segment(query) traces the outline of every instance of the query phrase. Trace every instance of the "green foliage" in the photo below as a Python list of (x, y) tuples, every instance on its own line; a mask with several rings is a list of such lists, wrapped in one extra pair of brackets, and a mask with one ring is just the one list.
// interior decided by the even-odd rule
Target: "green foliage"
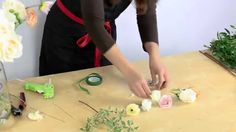
[(100, 109), (97, 114), (92, 117), (87, 119), (87, 122), (85, 127), (80, 129), (81, 131), (88, 132), (94, 132), (97, 127), (105, 125), (106, 127), (108, 132), (133, 132), (137, 131), (138, 127), (134, 126), (134, 122), (131, 120), (124, 120), (125, 114), (125, 110), (114, 109), (108, 108), (110, 109)]
[[(213, 40), (208, 48), (212, 53), (214, 57), (215, 57), (225, 65), (230, 68), (236, 68), (236, 32), (231, 31), (231, 32), (227, 29), (225, 29), (225, 32), (218, 32), (217, 35), (217, 40)], [(231, 24), (231, 28), (234, 30), (236, 30), (236, 27), (232, 25)]]

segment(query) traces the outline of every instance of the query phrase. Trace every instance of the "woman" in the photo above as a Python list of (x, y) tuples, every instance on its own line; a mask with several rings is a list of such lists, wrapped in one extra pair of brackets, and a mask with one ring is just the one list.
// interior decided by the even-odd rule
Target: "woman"
[[(132, 0), (57, 0), (51, 9), (47, 17), (44, 29), (40, 59), (40, 75), (44, 75), (70, 71), (107, 65), (113, 63), (124, 76), (127, 81), (131, 91), (137, 96), (145, 98), (149, 96), (151, 92), (144, 77), (135, 69), (121, 53), (115, 44), (116, 38), (116, 29), (115, 20), (130, 4)], [(143, 45), (144, 50), (149, 54), (149, 65), (153, 83), (157, 83), (157, 75), (159, 80), (157, 86), (158, 89), (166, 87), (168, 82), (168, 76), (165, 67), (161, 64), (159, 50), (157, 34), (156, 11), (156, 0), (135, 0), (137, 12), (137, 19), (139, 30)]]

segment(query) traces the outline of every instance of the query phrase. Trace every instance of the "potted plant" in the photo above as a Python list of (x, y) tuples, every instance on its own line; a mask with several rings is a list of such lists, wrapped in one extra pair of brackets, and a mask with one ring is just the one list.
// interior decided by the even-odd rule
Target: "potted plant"
[[(203, 53), (207, 55), (207, 56), (221, 64), (223, 66), (236, 76), (236, 27), (232, 25), (230, 26), (232, 30), (226, 29), (225, 27), (225, 31), (217, 33), (217, 39), (214, 40), (210, 42), (210, 45), (208, 46), (204, 45), (209, 49)], [(212, 57), (214, 58), (211, 58)]]

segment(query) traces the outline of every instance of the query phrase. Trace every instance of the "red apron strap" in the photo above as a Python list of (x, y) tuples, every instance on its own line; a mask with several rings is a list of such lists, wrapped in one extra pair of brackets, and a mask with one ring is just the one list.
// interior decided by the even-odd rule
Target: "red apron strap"
[(61, 0), (57, 0), (56, 3), (57, 1), (57, 5), (64, 14), (71, 19), (78, 23), (82, 25), (84, 25), (84, 21), (80, 18), (75, 15), (69, 10), (65, 7)]
[[(82, 25), (84, 25), (84, 21), (80, 18), (75, 15), (69, 10), (65, 7), (61, 1), (62, 0), (57, 0), (57, 5), (62, 12), (68, 17), (72, 20)], [(89, 34), (87, 34), (78, 39), (76, 43), (78, 47), (82, 48), (86, 46), (92, 41), (91, 36), (90, 38)], [(102, 54), (98, 48), (96, 48), (95, 51), (94, 63), (95, 67), (99, 67), (101, 66), (100, 62)], [(109, 21), (108, 21), (106, 22), (105, 22), (104, 26), (107, 31), (111, 34), (111, 26)]]

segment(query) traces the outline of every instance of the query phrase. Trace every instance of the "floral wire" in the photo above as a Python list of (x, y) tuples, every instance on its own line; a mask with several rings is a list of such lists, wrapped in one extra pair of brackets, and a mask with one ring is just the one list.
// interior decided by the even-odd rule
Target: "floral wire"
[(94, 108), (88, 104), (80, 100), (79, 101), (79, 102), (85, 105), (93, 110), (97, 113), (99, 112)]

